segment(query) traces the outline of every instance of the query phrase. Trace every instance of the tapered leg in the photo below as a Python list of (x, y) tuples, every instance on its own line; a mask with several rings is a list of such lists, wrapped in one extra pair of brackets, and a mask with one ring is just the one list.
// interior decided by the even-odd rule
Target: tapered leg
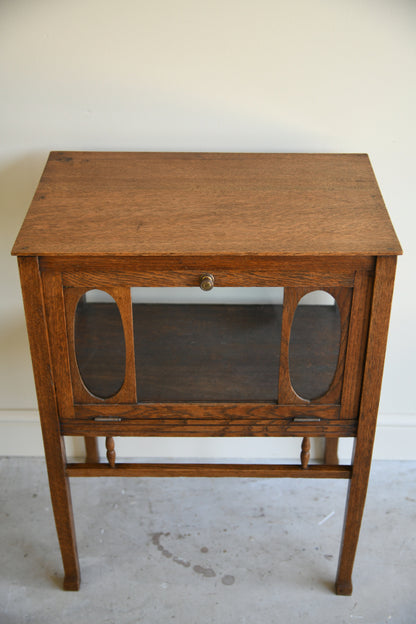
[(338, 465), (339, 461), (338, 456), (338, 438), (325, 438), (325, 446), (324, 463), (328, 465)]
[(73, 515), (69, 480), (65, 473), (66, 458), (63, 437), (55, 435), (48, 435), (47, 439), (44, 438), (45, 454), (48, 472), (50, 492), (56, 527), (62, 558), (65, 576), (63, 586), (65, 590), (78, 590), (80, 586), (80, 574)]
[(86, 453), (86, 461), (89, 463), (99, 463), (99, 458), (98, 441), (96, 437), (87, 437), (87, 435), (84, 439), (85, 443)]
[(61, 434), (54, 386), (51, 375), (53, 369), (50, 354), (43, 291), (37, 258), (33, 257), (19, 258), (19, 265), (23, 298), (38, 402), (52, 503), (65, 574), (64, 589), (77, 590), (80, 585), (80, 576), (73, 517), (69, 481), (66, 475), (66, 458), (63, 438)]
[(352, 476), (350, 481), (347, 499), (342, 542), (335, 589), (338, 595), (351, 595), (353, 587), (352, 584), (352, 573), (366, 497), (371, 463), (372, 442), (370, 449), (362, 448), (369, 445), (369, 440), (364, 440), (363, 443), (358, 442), (355, 446), (354, 456), (355, 458)]

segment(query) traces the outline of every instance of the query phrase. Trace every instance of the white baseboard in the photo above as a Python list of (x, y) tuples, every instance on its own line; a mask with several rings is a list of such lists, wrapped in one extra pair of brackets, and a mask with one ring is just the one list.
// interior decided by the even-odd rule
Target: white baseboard
[[(117, 458), (140, 457), (146, 458), (155, 457), (174, 458), (196, 457), (206, 459), (230, 458), (283, 459), (298, 459), (300, 450), (300, 440), (293, 438), (144, 438), (126, 438), (118, 437), (117, 442)], [(37, 410), (0, 410), (0, 456), (43, 456), (43, 446), (38, 414)], [(416, 460), (416, 414), (408, 415), (384, 415), (379, 416), (373, 458), (383, 460)], [(67, 456), (72, 457), (82, 457), (84, 453), (83, 438), (66, 438)], [(349, 460), (351, 455), (352, 439), (341, 439), (339, 446), (339, 458)], [(312, 439), (311, 459), (321, 459), (323, 452), (323, 439)], [(104, 440), (100, 439), (101, 454), (105, 457)]]

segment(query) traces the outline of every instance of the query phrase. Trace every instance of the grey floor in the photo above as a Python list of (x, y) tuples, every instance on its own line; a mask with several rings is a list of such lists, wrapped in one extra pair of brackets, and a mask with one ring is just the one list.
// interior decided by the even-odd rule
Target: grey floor
[(37, 623), (41, 624), (92, 623), (120, 624), (174, 622), (184, 624), (220, 623), (307, 623), (409, 624), (416, 623), (416, 462), (375, 462), (373, 469), (354, 573), (354, 595), (342, 598), (333, 594), (346, 489), (345, 481), (234, 479), (72, 479), (72, 490), (82, 577), (80, 592), (65, 592), (61, 589), (62, 571), (43, 460), (2, 457), (0, 461), (0, 624)]

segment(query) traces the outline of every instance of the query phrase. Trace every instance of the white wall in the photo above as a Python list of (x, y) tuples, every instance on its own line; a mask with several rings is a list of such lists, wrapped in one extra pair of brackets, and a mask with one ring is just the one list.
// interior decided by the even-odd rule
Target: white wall
[[(15, 259), (8, 255), (50, 149), (368, 152), (405, 253), (399, 262), (380, 414), (380, 426), (376, 449), (376, 457), (416, 457), (416, 410), (413, 399), (416, 343), (414, 330), (416, 223), (414, 201), (416, 3), (412, 0), (218, 0), (207, 2), (195, 0), (18, 0), (0, 3), (0, 240), (2, 296), (0, 302), (0, 454), (35, 454), (41, 452), (34, 391)], [(179, 454), (225, 454), (224, 441), (176, 442)], [(292, 445), (265, 441), (262, 449), (259, 440), (255, 454), (292, 455)], [(125, 448), (125, 453), (139, 452), (166, 455), (173, 445), (156, 446), (154, 440)], [(247, 446), (229, 442), (228, 453), (245, 454)]]

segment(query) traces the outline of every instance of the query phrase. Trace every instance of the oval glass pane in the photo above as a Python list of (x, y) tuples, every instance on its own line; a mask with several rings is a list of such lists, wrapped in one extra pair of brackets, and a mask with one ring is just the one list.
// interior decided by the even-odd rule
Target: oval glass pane
[(291, 382), (294, 390), (300, 397), (310, 400), (319, 398), (327, 392), (335, 375), (339, 355), (341, 335), (340, 313), (335, 299), (327, 293), (322, 291), (315, 291), (305, 295), (300, 301), (296, 309), (291, 329), (289, 349), (289, 366)]
[(115, 301), (109, 294), (99, 290), (90, 290), (79, 299), (76, 309), (74, 325), (74, 338), (76, 359), (81, 378), (88, 391), (99, 398), (108, 398), (116, 394), (124, 383), (126, 355), (125, 340), (121, 317), (118, 307)]

